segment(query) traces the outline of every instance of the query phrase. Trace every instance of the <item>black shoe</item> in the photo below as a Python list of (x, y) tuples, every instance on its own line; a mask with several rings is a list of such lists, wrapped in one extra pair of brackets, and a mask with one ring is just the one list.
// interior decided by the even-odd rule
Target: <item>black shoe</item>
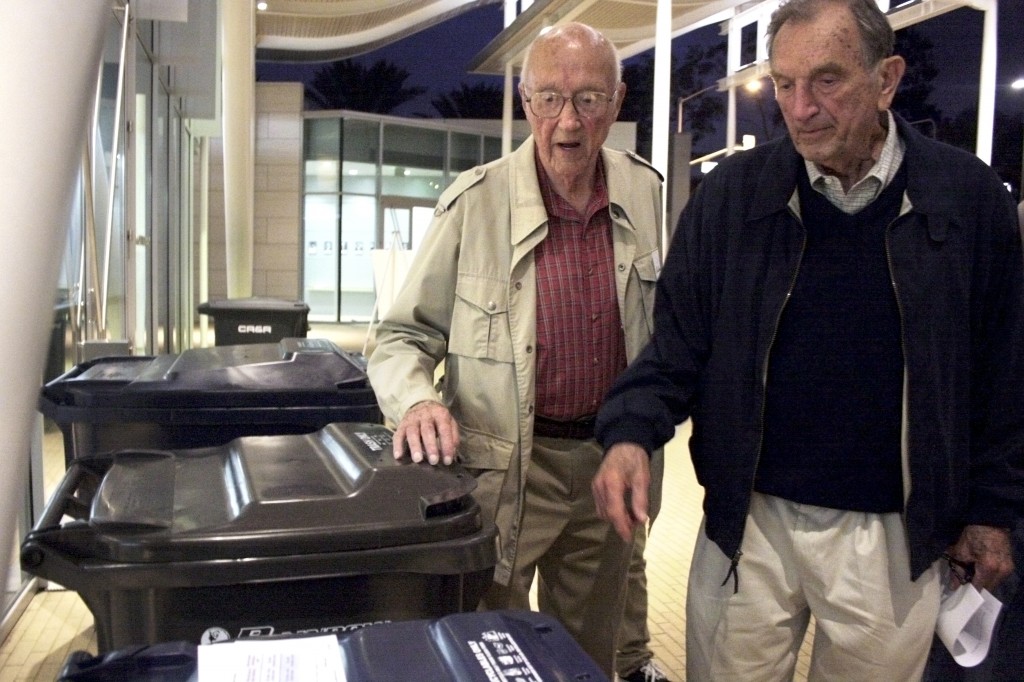
[(628, 675), (618, 677), (623, 682), (670, 682), (669, 678), (657, 667), (653, 660), (647, 660), (639, 669)]

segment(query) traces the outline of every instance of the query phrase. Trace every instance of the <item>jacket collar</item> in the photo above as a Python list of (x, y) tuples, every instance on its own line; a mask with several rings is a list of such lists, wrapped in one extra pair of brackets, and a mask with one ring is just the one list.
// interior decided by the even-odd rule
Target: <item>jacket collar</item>
[[(906, 194), (915, 211), (929, 215), (949, 215), (955, 208), (957, 189), (954, 185), (955, 176), (945, 172), (938, 154), (941, 144), (922, 135), (894, 112), (898, 132), (905, 145), (904, 163), (907, 169), (908, 184)], [(803, 161), (788, 135), (766, 144), (763, 153), (769, 155), (760, 170), (748, 219), (758, 219), (785, 210), (795, 190), (797, 182), (797, 173), (803, 172)]]
[[(512, 219), (511, 224), (511, 235), (512, 243), (520, 243), (546, 224), (548, 218), (544, 204), (537, 175), (535, 160), (535, 140), (531, 134), (511, 155), (509, 181)], [(620, 164), (613, 163), (609, 156), (608, 150), (602, 147), (601, 152), (609, 201), (609, 210), (619, 207), (627, 225), (632, 229), (632, 223), (629, 219), (630, 195), (629, 182)]]

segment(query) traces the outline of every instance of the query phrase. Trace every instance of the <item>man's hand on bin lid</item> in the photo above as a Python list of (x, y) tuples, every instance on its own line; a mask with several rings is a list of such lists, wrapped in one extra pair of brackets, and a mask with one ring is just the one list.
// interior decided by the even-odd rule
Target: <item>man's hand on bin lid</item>
[(440, 402), (430, 400), (417, 403), (410, 408), (403, 417), (395, 432), (393, 440), (393, 452), (395, 459), (401, 459), (408, 451), (413, 461), (418, 463), (426, 459), (430, 464), (435, 465), (442, 461), (446, 465), (450, 465), (455, 461), (460, 440), (458, 425), (447, 408)]

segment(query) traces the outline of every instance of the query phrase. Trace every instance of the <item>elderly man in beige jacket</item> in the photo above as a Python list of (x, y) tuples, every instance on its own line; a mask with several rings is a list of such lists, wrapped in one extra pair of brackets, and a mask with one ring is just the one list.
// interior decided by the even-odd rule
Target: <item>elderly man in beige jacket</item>
[[(527, 53), (519, 90), (533, 134), (512, 154), (461, 174), (439, 198), (434, 219), (398, 297), (380, 325), (368, 372), (385, 416), (395, 424), (395, 456), (448, 464), (456, 459), (478, 479), (475, 496), (500, 533), (501, 556), (482, 608), (529, 608), (529, 589), (537, 575), (539, 607), (559, 619), (584, 649), (612, 676), (631, 547), (597, 516), (589, 484), (602, 459), (593, 435), (593, 420), (607, 387), (646, 343), (652, 328), (654, 286), (660, 268), (661, 178), (642, 158), (603, 147), (625, 93), (618, 56), (610, 41), (589, 26), (568, 23), (537, 38)], [(435, 372), (443, 360), (443, 379), (435, 386)]]

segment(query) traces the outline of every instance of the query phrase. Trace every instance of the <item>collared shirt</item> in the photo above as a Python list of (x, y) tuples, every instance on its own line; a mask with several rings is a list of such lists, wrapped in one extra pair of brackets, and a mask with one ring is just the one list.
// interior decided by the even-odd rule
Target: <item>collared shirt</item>
[(546, 417), (567, 420), (594, 414), (614, 380), (626, 365), (626, 351), (616, 294), (611, 216), (603, 165), (599, 158), (594, 190), (584, 213), (580, 213), (556, 193), (539, 160), (535, 158), (538, 179), (548, 218), (548, 235), (535, 249), (537, 288), (537, 366), (535, 389), (536, 414)]
[(835, 206), (847, 214), (857, 213), (877, 198), (893, 179), (901, 164), (904, 156), (905, 146), (897, 133), (894, 117), (891, 111), (887, 111), (888, 121), (888, 131), (879, 159), (869, 171), (867, 175), (852, 186), (849, 192), (845, 192), (838, 177), (824, 174), (812, 161), (804, 161), (812, 187), (827, 198)]

